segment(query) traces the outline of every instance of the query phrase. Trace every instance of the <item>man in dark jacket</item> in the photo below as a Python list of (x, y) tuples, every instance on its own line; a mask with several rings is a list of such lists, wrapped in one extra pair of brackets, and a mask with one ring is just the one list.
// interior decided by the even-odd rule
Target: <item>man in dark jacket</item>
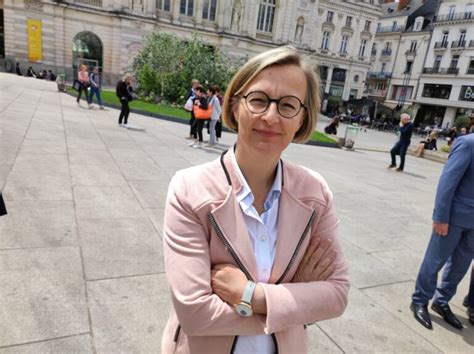
[[(391, 154), (391, 163), (388, 168), (395, 168), (395, 170), (399, 172), (403, 172), (404, 168), (405, 160), (406, 153), (411, 141), (411, 138), (413, 130), (413, 123), (411, 123), (411, 119), (410, 115), (406, 114), (402, 114), (400, 118), (400, 138), (398, 142), (393, 146), (390, 152)], [(400, 164), (397, 169), (396, 162), (396, 155), (400, 155)]]
[(119, 116), (118, 125), (124, 127), (128, 127), (128, 117), (130, 112), (129, 103), (133, 99), (132, 92), (131, 81), (132, 83), (133, 78), (131, 74), (127, 73), (123, 78), (123, 79), (118, 82), (116, 88), (116, 95), (119, 99), (121, 103), (121, 111)]

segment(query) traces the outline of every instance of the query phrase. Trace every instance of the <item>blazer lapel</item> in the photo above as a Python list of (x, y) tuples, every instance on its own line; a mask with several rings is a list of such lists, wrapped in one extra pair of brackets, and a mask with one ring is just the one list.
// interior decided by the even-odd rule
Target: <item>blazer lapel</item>
[[(296, 199), (288, 190), (284, 185), (280, 197), (278, 224), (278, 233), (277, 237), (275, 257), (269, 282), (273, 284), (279, 280), (284, 273), (292, 258), (308, 223), (313, 213), (312, 209), (306, 206)], [(305, 248), (299, 248), (298, 253), (304, 252)], [(309, 235), (305, 235), (305, 241), (309, 240)], [(284, 180), (286, 184), (287, 179)]]
[[(219, 228), (222, 233), (222, 237), (228, 242), (231, 249), (229, 252), (235, 252), (238, 259), (242, 264), (250, 275), (253, 281), (258, 281), (257, 268), (255, 258), (253, 252), (253, 247), (246, 226), (239, 203), (236, 199), (232, 188), (229, 188), (227, 196), (223, 204), (222, 204), (211, 212), (216, 224), (215, 227)], [(218, 233), (220, 231), (214, 230)]]

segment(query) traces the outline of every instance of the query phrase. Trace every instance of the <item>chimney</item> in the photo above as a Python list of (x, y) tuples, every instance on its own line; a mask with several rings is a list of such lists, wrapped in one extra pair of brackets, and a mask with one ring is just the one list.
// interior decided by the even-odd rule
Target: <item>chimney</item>
[(397, 11), (400, 11), (404, 9), (410, 2), (410, 0), (400, 0), (399, 2)]

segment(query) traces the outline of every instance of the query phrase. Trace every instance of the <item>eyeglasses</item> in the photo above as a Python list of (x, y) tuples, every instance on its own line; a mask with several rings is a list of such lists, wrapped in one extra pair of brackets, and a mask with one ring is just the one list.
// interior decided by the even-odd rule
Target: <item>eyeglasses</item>
[(272, 102), (276, 102), (278, 112), (281, 116), (285, 118), (290, 119), (294, 117), (300, 112), (301, 108), (306, 108), (299, 98), (295, 96), (290, 95), (281, 97), (278, 99), (273, 99), (269, 97), (266, 93), (259, 91), (253, 91), (244, 96), (236, 95), (236, 96), (244, 99), (246, 104), (247, 109), (251, 112), (255, 114), (260, 114), (266, 112), (270, 106)]

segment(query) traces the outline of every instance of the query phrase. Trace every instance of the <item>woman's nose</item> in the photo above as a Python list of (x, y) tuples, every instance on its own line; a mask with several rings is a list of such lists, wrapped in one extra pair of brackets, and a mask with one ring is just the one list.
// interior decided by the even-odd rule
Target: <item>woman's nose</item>
[(278, 122), (279, 118), (279, 114), (277, 106), (279, 104), (276, 102), (270, 102), (270, 104), (268, 108), (264, 113), (262, 117), (262, 119), (266, 121), (268, 124), (272, 124)]

